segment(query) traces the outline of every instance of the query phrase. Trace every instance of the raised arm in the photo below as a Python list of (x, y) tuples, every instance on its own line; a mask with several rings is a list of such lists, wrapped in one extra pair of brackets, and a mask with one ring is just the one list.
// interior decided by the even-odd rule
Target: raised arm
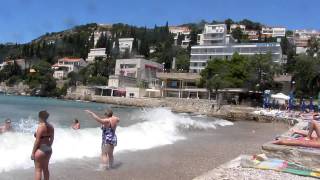
[(89, 110), (85, 110), (85, 112), (86, 112), (94, 119), (98, 122), (102, 124), (107, 124), (110, 122), (105, 119), (103, 119), (99, 117), (93, 112)]

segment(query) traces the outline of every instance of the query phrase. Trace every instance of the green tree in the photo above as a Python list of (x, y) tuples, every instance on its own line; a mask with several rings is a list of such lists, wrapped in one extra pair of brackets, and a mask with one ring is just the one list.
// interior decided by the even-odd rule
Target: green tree
[(296, 83), (296, 87), (297, 95), (300, 96), (310, 95), (314, 95), (313, 89), (313, 85), (314, 85), (313, 81), (317, 75), (318, 75), (320, 66), (319, 65), (319, 59), (316, 59), (310, 56), (303, 55), (299, 55), (296, 59), (296, 62), (293, 73), (294, 79)]
[(56, 82), (52, 75), (53, 73), (52, 69), (50, 64), (44, 61), (40, 61), (40, 62), (32, 67), (37, 72), (28, 74), (26, 81), (30, 88), (35, 89), (39, 89), (40, 91), (40, 96), (55, 96), (56, 94)]
[(268, 54), (257, 54), (251, 57), (250, 58), (250, 65), (249, 63), (250, 68), (250, 72), (248, 82), (249, 86), (253, 89), (259, 84), (260, 90), (271, 89), (272, 89), (274, 81), (273, 83), (273, 78), (275, 74), (279, 73), (279, 65), (272, 60), (272, 56), (269, 52)]
[(230, 32), (230, 28), (233, 23), (234, 25), (234, 21), (233, 20), (229, 18), (230, 19), (227, 19), (223, 22), (226, 24), (228, 33)]
[(320, 47), (320, 40), (318, 38), (314, 37), (313, 37), (308, 41), (308, 45), (307, 54), (312, 57), (319, 55), (320, 55), (319, 53)]
[[(9, 63), (3, 67), (4, 68), (0, 71), (1, 73), (1, 75), (0, 80), (3, 81), (7, 80), (14, 76), (20, 76), (22, 75), (22, 71), (20, 66), (18, 65), (16, 61), (13, 61), (13, 63)], [(13, 82), (13, 78), (10, 82), (11, 86), (12, 85), (16, 82)]]
[(181, 70), (187, 72), (189, 71), (190, 61), (190, 56), (187, 50), (180, 48), (177, 53), (176, 56), (176, 68), (177, 70)]
[(241, 28), (238, 27), (231, 32), (233, 33), (231, 33), (233, 38), (235, 38), (240, 44), (241, 41), (244, 37), (243, 30), (242, 32)]

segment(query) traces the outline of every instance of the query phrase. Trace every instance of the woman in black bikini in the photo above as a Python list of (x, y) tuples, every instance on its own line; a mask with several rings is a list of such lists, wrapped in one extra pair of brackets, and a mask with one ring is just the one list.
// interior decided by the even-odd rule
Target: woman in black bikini
[(42, 172), (44, 176), (44, 180), (49, 180), (49, 171), (48, 166), (49, 162), (52, 152), (52, 148), (51, 148), (54, 138), (54, 129), (52, 125), (47, 122), (48, 116), (49, 118), (49, 113), (46, 111), (40, 111), (39, 114), (39, 124), (36, 133), (34, 134), (36, 139), (34, 143), (33, 150), (32, 149), (31, 159), (34, 160), (35, 166), (35, 180), (41, 180), (42, 174)]

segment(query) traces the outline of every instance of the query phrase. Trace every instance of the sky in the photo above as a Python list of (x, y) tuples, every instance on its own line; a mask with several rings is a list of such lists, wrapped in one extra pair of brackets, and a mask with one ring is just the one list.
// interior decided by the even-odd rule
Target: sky
[(12, 42), (23, 43), (28, 42), (48, 32), (55, 32), (64, 30), (74, 26), (94, 22), (108, 24), (121, 22), (132, 25), (153, 27), (155, 24), (159, 25), (163, 25), (168, 21), (170, 25), (176, 25), (191, 22), (197, 22), (203, 19), (208, 21), (217, 20), (223, 20), (229, 18), (236, 20), (240, 20), (245, 18), (272, 26), (282, 26), (291, 29), (320, 29), (320, 17), (318, 13), (320, 2), (319, 0), (268, 0), (264, 1), (258, 0), (0, 0), (0, 43)]

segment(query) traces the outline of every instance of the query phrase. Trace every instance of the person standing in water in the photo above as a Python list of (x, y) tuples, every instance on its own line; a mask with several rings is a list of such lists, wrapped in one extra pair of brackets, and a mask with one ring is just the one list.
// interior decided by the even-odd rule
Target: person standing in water
[(46, 121), (48, 120), (49, 114), (47, 111), (40, 111), (38, 117), (39, 115), (39, 122), (38, 127), (35, 134), (34, 135), (36, 139), (35, 140), (33, 148), (31, 155), (31, 160), (34, 160), (35, 168), (35, 180), (41, 180), (42, 176), (42, 172), (45, 180), (49, 180), (50, 175), (48, 166), (50, 158), (52, 154), (52, 149), (51, 147), (53, 143), (54, 139), (54, 127)]
[(78, 119), (76, 118), (75, 118), (73, 123), (71, 127), (72, 129), (76, 130), (80, 129), (80, 123)]
[(11, 121), (10, 119), (6, 119), (5, 121), (5, 125), (1, 126), (0, 127), (0, 133), (4, 133), (12, 130)]
[(113, 154), (114, 148), (117, 144), (117, 137), (115, 133), (117, 125), (118, 125), (119, 121), (120, 121), (118, 117), (113, 116), (113, 114), (112, 110), (107, 110), (105, 113), (105, 117), (101, 118), (99, 117), (93, 112), (89, 110), (85, 110), (91, 117), (101, 124), (102, 133), (101, 158), (102, 164), (106, 169), (109, 168), (107, 167), (112, 168), (114, 159)]

